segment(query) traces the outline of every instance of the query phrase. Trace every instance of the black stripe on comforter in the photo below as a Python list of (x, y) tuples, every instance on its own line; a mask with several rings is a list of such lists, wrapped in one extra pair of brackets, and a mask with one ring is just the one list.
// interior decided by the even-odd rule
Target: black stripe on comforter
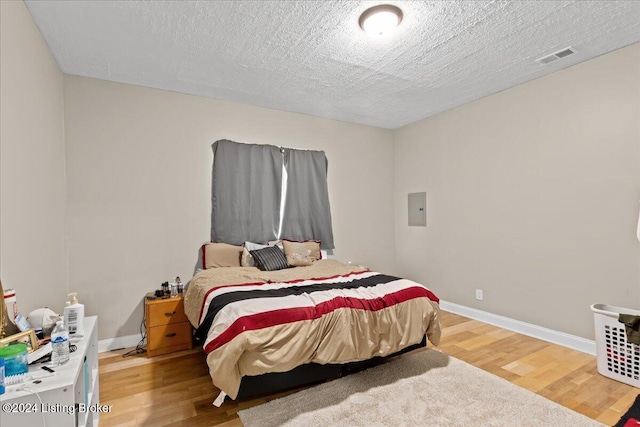
[(400, 278), (383, 274), (378, 274), (364, 278), (356, 279), (348, 282), (328, 283), (315, 283), (304, 286), (299, 286), (295, 285), (276, 289), (253, 289), (244, 291), (240, 289), (219, 295), (213, 298), (210, 303), (206, 316), (196, 330), (195, 335), (197, 340), (205, 340), (209, 330), (217, 313), (227, 305), (239, 301), (260, 298), (278, 298), (293, 295), (310, 294), (315, 292), (339, 289), (356, 289), (362, 287), (373, 287), (400, 279)]

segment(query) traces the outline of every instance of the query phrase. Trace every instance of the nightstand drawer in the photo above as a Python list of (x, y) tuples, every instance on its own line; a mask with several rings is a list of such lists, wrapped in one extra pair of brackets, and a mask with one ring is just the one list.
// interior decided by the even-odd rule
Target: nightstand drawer
[(147, 305), (147, 325), (150, 327), (155, 327), (157, 326), (183, 322), (189, 322), (184, 312), (184, 306), (181, 298), (177, 299), (157, 300)]
[[(191, 326), (189, 322), (184, 322), (152, 327), (148, 329), (147, 345), (149, 350), (152, 352), (159, 349), (180, 346), (186, 349), (191, 348)], [(176, 351), (174, 348), (172, 351)]]

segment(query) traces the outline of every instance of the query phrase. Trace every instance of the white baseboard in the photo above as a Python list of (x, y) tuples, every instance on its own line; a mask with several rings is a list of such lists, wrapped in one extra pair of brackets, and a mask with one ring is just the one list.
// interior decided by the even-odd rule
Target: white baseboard
[[(441, 300), (440, 307), (442, 310), (477, 320), (519, 333), (590, 354), (595, 355), (596, 353), (595, 341), (528, 323), (487, 312), (453, 303)], [(141, 338), (140, 334), (118, 337), (108, 339), (100, 340), (98, 344), (98, 350), (100, 353), (112, 350), (136, 346)]]
[(136, 346), (142, 338), (140, 334), (136, 334), (134, 335), (130, 335), (101, 340), (98, 343), (98, 352), (100, 353), (123, 348), (132, 347)]
[(589, 354), (596, 355), (596, 350), (595, 341), (528, 323), (498, 315), (468, 307), (453, 303), (441, 300), (440, 307), (442, 310), (494, 325), (512, 331), (566, 347)]

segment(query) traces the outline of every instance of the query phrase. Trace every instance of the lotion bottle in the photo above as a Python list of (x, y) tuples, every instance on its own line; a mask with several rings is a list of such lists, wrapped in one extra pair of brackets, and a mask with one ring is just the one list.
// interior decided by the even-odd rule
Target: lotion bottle
[(73, 292), (68, 294), (69, 300), (64, 309), (64, 322), (71, 337), (80, 337), (84, 336), (83, 324), (84, 314), (84, 305), (79, 303), (76, 297), (77, 293)]

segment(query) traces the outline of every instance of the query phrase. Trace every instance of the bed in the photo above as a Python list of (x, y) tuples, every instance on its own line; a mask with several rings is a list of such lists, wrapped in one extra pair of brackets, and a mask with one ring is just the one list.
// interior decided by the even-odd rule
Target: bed
[(286, 372), (293, 373), (292, 377), (314, 377), (313, 366), (340, 367), (340, 376), (349, 365), (391, 355), (424, 343), (427, 338), (434, 346), (440, 342), (440, 329), (438, 298), (425, 286), (409, 280), (370, 271), (361, 267), (344, 264), (332, 259), (321, 259), (308, 266), (272, 271), (262, 271), (255, 267), (212, 268), (200, 271), (191, 280), (184, 296), (186, 314), (196, 330), (196, 337), (203, 345), (213, 384), (222, 391), (215, 403), (220, 404), (226, 395), (233, 399), (242, 396), (241, 383)]

